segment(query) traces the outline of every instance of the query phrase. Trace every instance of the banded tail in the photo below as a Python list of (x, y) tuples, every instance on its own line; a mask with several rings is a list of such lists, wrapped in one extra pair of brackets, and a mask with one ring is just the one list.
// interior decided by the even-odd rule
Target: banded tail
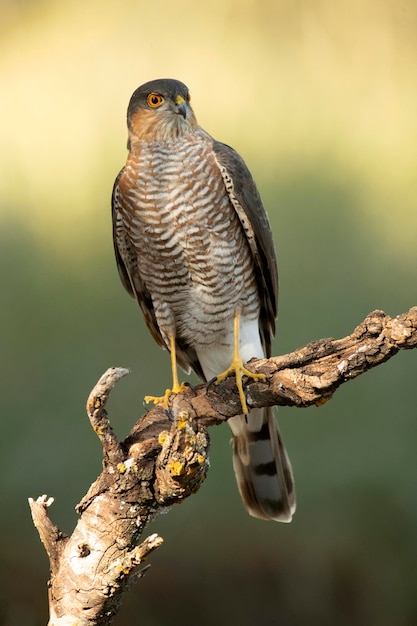
[(285, 522), (290, 522), (295, 511), (296, 504), (293, 475), (291, 465), (283, 443), (273, 411), (271, 407), (259, 409), (252, 409), (246, 419), (242, 416), (233, 417), (228, 421), (233, 434), (233, 465), (239, 490), (243, 501), (250, 515), (261, 519)]

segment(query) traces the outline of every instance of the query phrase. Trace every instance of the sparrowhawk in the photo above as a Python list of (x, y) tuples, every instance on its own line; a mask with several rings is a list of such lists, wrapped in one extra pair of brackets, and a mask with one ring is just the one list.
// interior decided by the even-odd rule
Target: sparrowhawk
[(191, 106), (188, 88), (178, 80), (160, 79), (143, 84), (132, 94), (127, 113), (128, 135), (128, 155), (126, 164), (115, 181), (112, 198), (114, 245), (118, 268), (123, 285), (140, 306), (149, 330), (157, 343), (171, 352), (173, 385), (163, 398), (149, 398), (167, 405), (167, 396), (184, 388), (178, 383), (177, 362), (187, 373), (192, 369), (202, 381), (220, 379), (231, 372), (235, 373), (242, 406), (242, 414), (228, 420), (233, 434), (233, 462), (240, 493), (250, 514), (263, 519), (290, 521), (296, 506), (292, 470), (271, 408), (248, 410), (241, 380), (242, 375), (256, 377), (242, 365), (252, 358), (270, 357), (277, 309), (278, 278), (274, 246), (269, 222), (254, 181), (244, 161), (234, 149), (214, 139), (198, 125)]

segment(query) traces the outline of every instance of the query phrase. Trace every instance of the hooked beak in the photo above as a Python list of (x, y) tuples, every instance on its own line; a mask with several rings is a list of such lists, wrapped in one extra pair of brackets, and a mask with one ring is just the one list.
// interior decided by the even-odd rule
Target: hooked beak
[(175, 112), (180, 115), (185, 119), (186, 119), (188, 111), (188, 105), (186, 101), (182, 96), (178, 95), (175, 100)]

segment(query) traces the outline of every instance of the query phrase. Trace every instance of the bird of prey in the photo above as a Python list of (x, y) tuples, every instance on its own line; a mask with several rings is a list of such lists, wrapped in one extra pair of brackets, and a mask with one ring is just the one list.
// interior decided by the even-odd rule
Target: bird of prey
[(183, 388), (178, 379), (177, 364), (187, 372), (193, 370), (202, 381), (221, 380), (231, 372), (235, 374), (243, 413), (228, 420), (233, 436), (233, 462), (239, 490), (248, 512), (254, 517), (289, 522), (295, 510), (295, 496), (292, 470), (271, 408), (248, 409), (242, 385), (242, 376), (259, 377), (245, 368), (244, 363), (253, 358), (270, 357), (277, 310), (278, 278), (274, 246), (269, 222), (254, 181), (244, 161), (234, 149), (216, 140), (199, 126), (190, 103), (189, 90), (183, 83), (172, 79), (158, 79), (143, 84), (133, 94), (127, 107), (128, 157), (114, 184), (112, 199), (114, 247), (119, 272), (123, 285), (140, 307), (147, 326), (156, 342), (171, 353), (173, 385), (162, 398), (145, 397), (166, 406), (169, 394), (180, 392)]

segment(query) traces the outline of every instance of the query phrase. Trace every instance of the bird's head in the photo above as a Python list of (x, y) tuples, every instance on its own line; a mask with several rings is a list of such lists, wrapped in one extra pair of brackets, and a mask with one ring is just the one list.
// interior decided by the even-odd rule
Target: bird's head
[(132, 147), (136, 141), (173, 141), (197, 127), (197, 122), (193, 111), (190, 105), (190, 97), (188, 88), (182, 82), (172, 79), (159, 79), (142, 84), (133, 94), (128, 105), (127, 119), (129, 132), (128, 148)]

